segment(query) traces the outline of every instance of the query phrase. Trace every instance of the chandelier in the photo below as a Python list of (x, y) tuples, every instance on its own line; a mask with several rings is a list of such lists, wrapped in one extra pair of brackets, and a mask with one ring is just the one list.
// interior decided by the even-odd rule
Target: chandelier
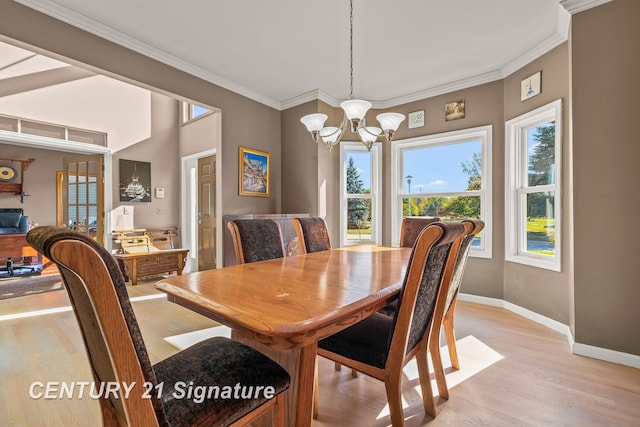
[(361, 142), (366, 146), (367, 150), (371, 150), (373, 144), (382, 133), (387, 142), (391, 142), (394, 133), (405, 118), (403, 114), (390, 112), (378, 114), (376, 118), (382, 127), (367, 126), (364, 118), (367, 112), (373, 105), (368, 101), (354, 99), (353, 92), (353, 0), (350, 0), (350, 95), (349, 100), (343, 101), (340, 105), (344, 112), (344, 117), (339, 127), (329, 126), (323, 126), (328, 118), (327, 114), (319, 113), (305, 115), (300, 120), (311, 134), (313, 141), (317, 143), (320, 139), (331, 149), (341, 141), (347, 129), (353, 134), (357, 134)]

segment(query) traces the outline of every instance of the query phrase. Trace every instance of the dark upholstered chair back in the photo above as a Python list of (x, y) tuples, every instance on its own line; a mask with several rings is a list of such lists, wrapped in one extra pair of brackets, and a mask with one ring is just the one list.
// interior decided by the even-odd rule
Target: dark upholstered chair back
[[(123, 277), (112, 256), (100, 245), (84, 234), (58, 227), (37, 227), (27, 234), (28, 243), (57, 264), (80, 328), (96, 383), (114, 383), (134, 385), (127, 398), (109, 392), (109, 399), (99, 399), (105, 426), (214, 426), (245, 425), (270, 408), (275, 408), (274, 417), (277, 425), (284, 425), (282, 408), (284, 404), (282, 392), (289, 387), (290, 377), (282, 367), (259, 352), (241, 343), (222, 337), (209, 338), (183, 350), (154, 365), (150, 362), (128, 295)], [(247, 399), (207, 399), (203, 402), (189, 399), (177, 399), (173, 394), (177, 383), (190, 381), (197, 386), (245, 385), (274, 387), (275, 395), (273, 399), (264, 396)]]
[(231, 233), (237, 262), (238, 264), (254, 262), (284, 257), (284, 251), (281, 228), (278, 222), (270, 219), (237, 219), (239, 220), (230, 221), (227, 225)]
[(448, 310), (459, 290), (462, 280), (471, 244), (474, 238), (484, 227), (484, 222), (481, 220), (464, 220), (463, 223), (465, 227), (464, 235), (456, 261), (451, 281), (448, 292), (446, 304), (446, 310)]
[(400, 247), (413, 247), (416, 240), (422, 230), (430, 224), (440, 221), (440, 217), (405, 217), (402, 222), (400, 236)]
[(297, 236), (300, 248), (304, 250), (306, 253), (310, 253), (329, 250), (331, 249), (331, 245), (325, 220), (319, 217), (303, 217), (301, 218), (294, 218), (292, 222)]
[[(145, 391), (143, 383), (156, 385), (156, 379), (128, 295), (123, 277), (114, 259), (104, 248), (84, 234), (58, 227), (37, 227), (28, 233), (27, 240), (30, 245), (57, 264), (83, 336), (94, 376), (95, 382), (124, 382), (137, 384), (130, 395), (141, 396)], [(151, 425), (164, 424), (165, 416), (161, 402), (154, 395), (149, 399), (115, 399), (111, 394), (109, 404), (121, 420), (130, 420), (131, 425)], [(100, 401), (104, 412), (106, 402)]]
[[(461, 238), (464, 231), (463, 224), (456, 222), (434, 222), (420, 232), (414, 248), (412, 256), (407, 267), (407, 272), (394, 317), (394, 330), (389, 338), (389, 345), (392, 345), (392, 340), (397, 338), (395, 327), (399, 324), (409, 324), (405, 321), (399, 322), (400, 317), (411, 316), (410, 324), (405, 352), (410, 352), (422, 339), (431, 323), (441, 285), (445, 276), (447, 267), (452, 268), (453, 261), (449, 256), (457, 239)], [(416, 253), (424, 253), (423, 246), (433, 232), (439, 233), (440, 237), (430, 248), (425, 259), (415, 259)]]

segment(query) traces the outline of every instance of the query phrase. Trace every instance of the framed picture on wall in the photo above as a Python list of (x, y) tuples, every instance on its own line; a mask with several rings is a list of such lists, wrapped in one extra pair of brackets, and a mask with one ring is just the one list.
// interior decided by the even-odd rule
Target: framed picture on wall
[(119, 182), (120, 201), (133, 202), (151, 202), (151, 171), (150, 173), (151, 164), (147, 162), (119, 159), (119, 174), (120, 184)]
[(269, 183), (270, 155), (269, 153), (244, 147), (239, 147), (239, 194), (249, 196), (258, 196), (269, 197)]
[(541, 93), (541, 71), (539, 71), (529, 76), (521, 81), (521, 102), (535, 96)]
[(445, 105), (445, 121), (461, 119), (465, 117), (465, 100), (460, 100), (458, 101), (450, 102)]

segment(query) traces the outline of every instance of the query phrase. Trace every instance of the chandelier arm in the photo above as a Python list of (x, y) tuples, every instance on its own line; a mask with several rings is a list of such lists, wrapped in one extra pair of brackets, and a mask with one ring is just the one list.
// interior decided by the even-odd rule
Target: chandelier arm
[(366, 132), (371, 135), (376, 137), (376, 140), (380, 135), (381, 134), (376, 134), (371, 132), (366, 128), (368, 127), (360, 127), (362, 128), (358, 128), (364, 130)]

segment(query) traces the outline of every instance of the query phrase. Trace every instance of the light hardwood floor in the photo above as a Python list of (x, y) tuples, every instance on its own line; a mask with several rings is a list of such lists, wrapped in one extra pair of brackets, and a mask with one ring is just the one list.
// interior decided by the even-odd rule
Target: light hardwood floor
[[(404, 410), (408, 426), (638, 426), (640, 418), (640, 370), (571, 354), (565, 337), (542, 326), (502, 309), (459, 301), (456, 322), (457, 339), (476, 342), (500, 356), (478, 373), (450, 388), (450, 400), (438, 400), (436, 419), (423, 415), (417, 380), (410, 372), (403, 383), (403, 393), (408, 405)], [(29, 397), (29, 386), (35, 381), (92, 381), (90, 371), (73, 313), (68, 311), (11, 319), (12, 315), (68, 306), (66, 295), (63, 291), (0, 301), (0, 426), (100, 426), (98, 403), (90, 399), (34, 400)], [(383, 384), (363, 375), (353, 379), (349, 370), (334, 371), (333, 363), (320, 359), (319, 417), (313, 426), (389, 426), (389, 421)], [(132, 303), (153, 363), (177, 352), (176, 348), (164, 341), (165, 337), (215, 326), (210, 320), (170, 303), (163, 296)], [(128, 288), (132, 298), (156, 294), (152, 281), (145, 281), (137, 286)], [(472, 349), (460, 355), (464, 370), (464, 358), (482, 358)]]

